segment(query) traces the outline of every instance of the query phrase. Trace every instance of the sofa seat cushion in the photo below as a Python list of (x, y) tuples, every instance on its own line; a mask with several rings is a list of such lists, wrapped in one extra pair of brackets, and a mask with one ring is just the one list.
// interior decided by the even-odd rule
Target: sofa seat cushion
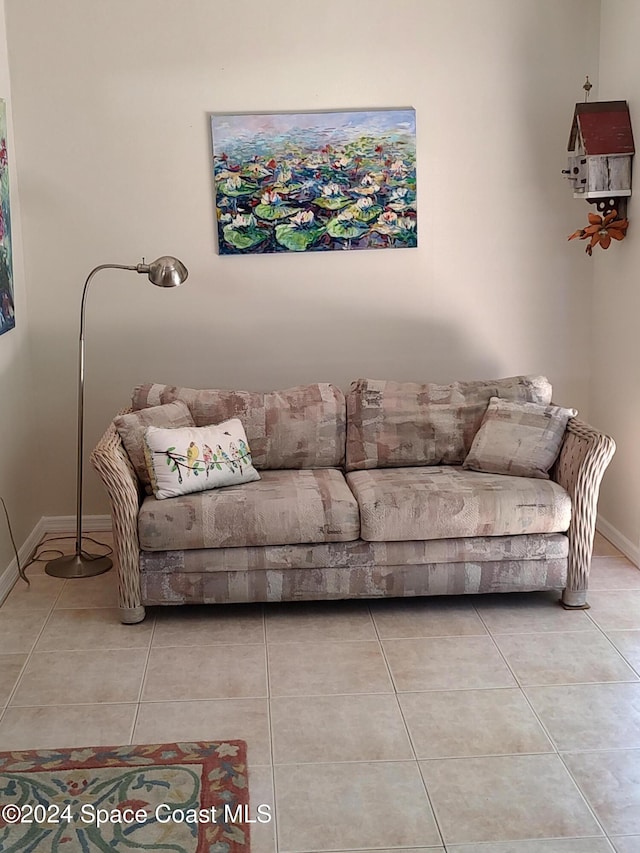
[(444, 539), (460, 537), (554, 533), (567, 531), (571, 516), (571, 500), (566, 491), (553, 481), (467, 471), (458, 466), (432, 466), (362, 471), (347, 473), (347, 481), (358, 502), (361, 520), (361, 536), (364, 540), (377, 541)]
[(141, 507), (138, 520), (140, 547), (148, 551), (277, 545), (347, 541), (358, 539), (360, 530), (358, 505), (341, 472), (335, 469), (261, 471), (260, 481), (158, 501), (153, 497), (146, 498)]

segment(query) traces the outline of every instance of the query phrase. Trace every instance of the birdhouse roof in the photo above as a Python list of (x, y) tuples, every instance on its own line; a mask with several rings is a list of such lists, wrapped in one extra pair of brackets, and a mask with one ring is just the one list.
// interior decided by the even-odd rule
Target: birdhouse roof
[(626, 101), (607, 101), (609, 102), (576, 103), (568, 147), (568, 151), (574, 151), (579, 132), (586, 155), (633, 154), (635, 150), (628, 106)]

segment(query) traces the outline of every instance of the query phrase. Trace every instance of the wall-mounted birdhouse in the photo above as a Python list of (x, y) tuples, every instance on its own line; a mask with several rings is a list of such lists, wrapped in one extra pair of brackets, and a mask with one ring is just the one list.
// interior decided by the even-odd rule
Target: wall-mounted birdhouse
[(627, 197), (631, 195), (631, 161), (635, 150), (628, 106), (626, 101), (576, 103), (568, 147), (568, 169), (564, 171), (572, 185), (575, 198), (582, 198), (597, 205), (599, 212), (607, 213), (615, 209), (619, 215), (625, 215)]

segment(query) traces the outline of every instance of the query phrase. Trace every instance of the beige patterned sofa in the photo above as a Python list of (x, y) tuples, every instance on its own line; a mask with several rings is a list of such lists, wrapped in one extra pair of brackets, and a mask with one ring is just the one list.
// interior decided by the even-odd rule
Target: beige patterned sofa
[(239, 417), (246, 431), (259, 481), (162, 500), (146, 494), (134, 465), (113, 422), (90, 456), (110, 499), (122, 621), (129, 624), (143, 620), (146, 606), (191, 603), (275, 601), (561, 589), (565, 606), (585, 607), (600, 480), (615, 448), (613, 440), (577, 419), (570, 420), (549, 480), (466, 471), (462, 466), (491, 398), (549, 404), (552, 389), (545, 377), (517, 377), (442, 385), (356, 380), (346, 396), (338, 387), (322, 383), (271, 393), (193, 389), (153, 384), (135, 388), (130, 413), (181, 400), (186, 404), (197, 427)]

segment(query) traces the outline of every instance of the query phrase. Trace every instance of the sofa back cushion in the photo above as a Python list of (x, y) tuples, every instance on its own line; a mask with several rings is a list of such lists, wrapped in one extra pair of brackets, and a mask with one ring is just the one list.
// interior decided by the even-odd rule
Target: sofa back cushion
[(503, 379), (456, 382), (446, 385), (364, 379), (354, 381), (347, 396), (347, 424), (346, 469), (350, 471), (376, 468), (424, 465), (449, 465), (462, 464), (479, 428), (491, 397), (549, 405), (551, 401), (552, 386), (544, 376), (518, 376)]
[(328, 383), (318, 383), (274, 392), (252, 392), (232, 390), (200, 390), (160, 384), (145, 384), (134, 389), (131, 406), (136, 410), (180, 400), (188, 406), (197, 427), (205, 426), (238, 417), (245, 430), (252, 455), (254, 467), (258, 470), (339, 467), (344, 463), (346, 424), (345, 394), (338, 388)]
[(113, 422), (116, 428), (134, 469), (147, 494), (151, 494), (152, 490), (144, 452), (144, 435), (148, 426), (173, 429), (196, 426), (188, 407), (183, 402), (175, 401), (166, 405), (150, 406), (142, 410), (116, 416)]

